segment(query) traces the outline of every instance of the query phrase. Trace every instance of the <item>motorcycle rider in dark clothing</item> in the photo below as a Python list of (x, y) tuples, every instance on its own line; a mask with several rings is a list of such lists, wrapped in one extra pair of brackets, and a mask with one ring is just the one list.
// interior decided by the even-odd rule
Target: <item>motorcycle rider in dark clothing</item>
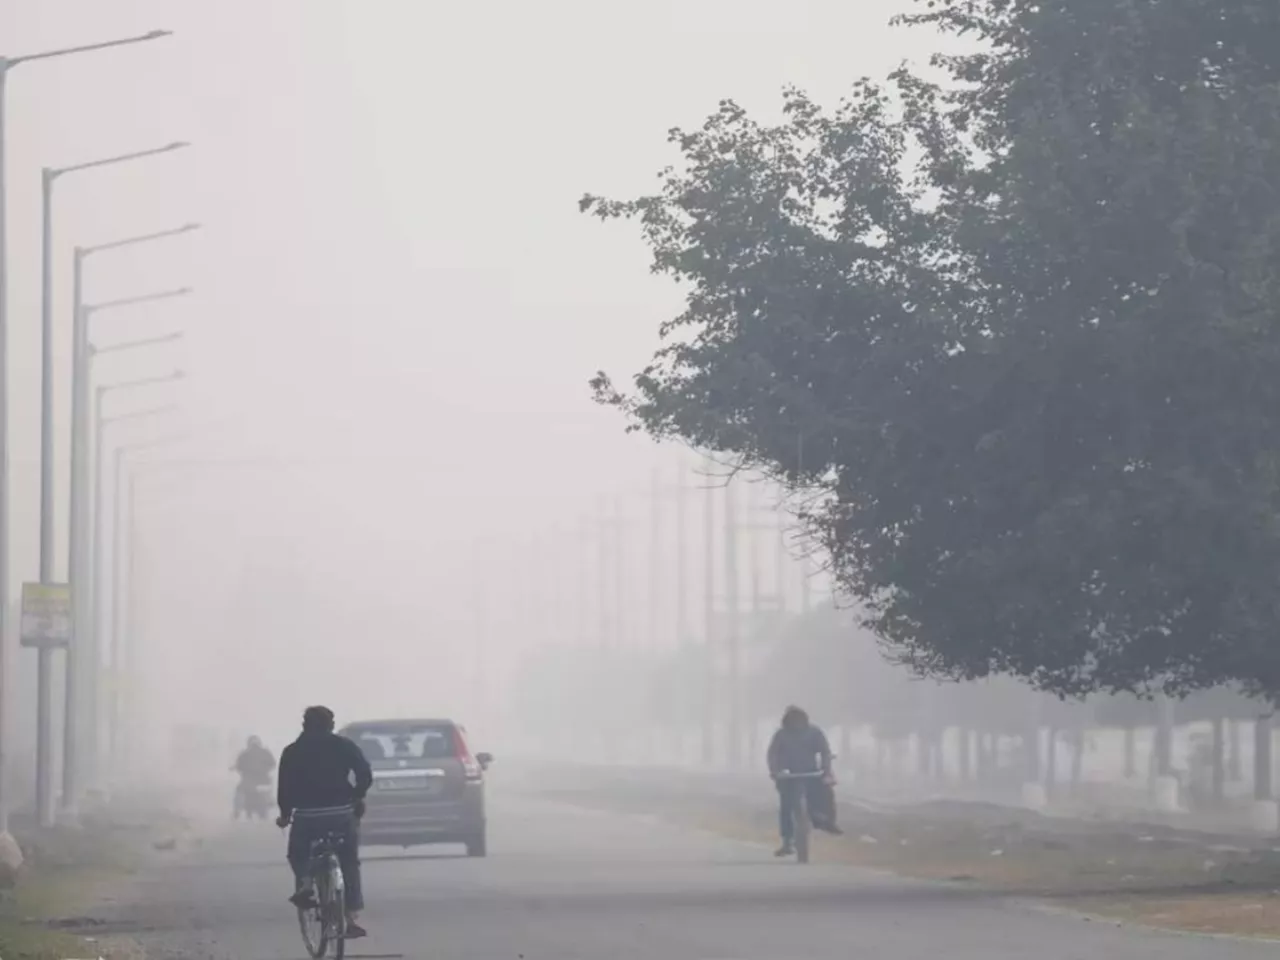
[(366, 795), (372, 783), (372, 768), (359, 747), (352, 741), (334, 733), (334, 713), (324, 706), (311, 706), (304, 713), (302, 734), (281, 752), (278, 782), (279, 827), (290, 826), (287, 857), (295, 876), (295, 891), (289, 901), (301, 908), (315, 905), (307, 870), (312, 842), (334, 833), (341, 838), (337, 851), (346, 884), (347, 936), (353, 939), (367, 934), (357, 921), (363, 902), (358, 845), (358, 819), (363, 816)]
[(239, 754), (232, 770), (239, 774), (240, 779), (236, 789), (235, 811), (247, 810), (249, 806), (249, 790), (268, 785), (276, 765), (275, 759), (269, 750), (264, 747), (260, 738), (252, 735), (248, 740), (246, 748)]
[[(778, 790), (780, 799), (779, 821), (782, 844), (775, 855), (780, 857), (794, 854), (794, 811), (802, 791), (807, 791), (806, 797), (814, 827), (833, 834), (842, 834), (834, 819), (834, 809), (829, 793), (832, 781), (832, 753), (827, 738), (821, 729), (811, 723), (806, 712), (799, 707), (789, 706), (784, 713), (780, 727), (771, 739), (767, 752), (768, 768)], [(822, 772), (825, 777), (791, 780), (778, 778), (781, 773), (801, 774)]]

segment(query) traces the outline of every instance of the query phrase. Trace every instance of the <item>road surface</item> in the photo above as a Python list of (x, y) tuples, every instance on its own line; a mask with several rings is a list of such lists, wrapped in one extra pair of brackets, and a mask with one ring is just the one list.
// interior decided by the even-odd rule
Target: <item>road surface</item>
[[(348, 956), (378, 960), (848, 960), (863, 957), (891, 960), (1157, 960), (1249, 960), (1276, 955), (1274, 945), (1158, 933), (1039, 911), (958, 887), (903, 881), (844, 866), (773, 861), (769, 850), (637, 817), (571, 809), (544, 801), (502, 794), (500, 779), (491, 784), (491, 857), (471, 861), (444, 847), (413, 853), (370, 848), (364, 854), (370, 939), (351, 943)], [(203, 848), (141, 880), (112, 911), (143, 945), (150, 960), (295, 960), (306, 957), (286, 895), (290, 889), (280, 833), (268, 825), (240, 825), (205, 843)]]

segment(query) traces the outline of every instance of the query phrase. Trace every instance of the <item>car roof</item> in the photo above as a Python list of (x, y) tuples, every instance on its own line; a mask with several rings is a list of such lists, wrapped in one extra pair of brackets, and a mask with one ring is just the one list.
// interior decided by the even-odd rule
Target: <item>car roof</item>
[(366, 727), (426, 726), (459, 726), (453, 721), (448, 719), (432, 718), (391, 718), (389, 719), (357, 720), (344, 725), (341, 729), (348, 729)]

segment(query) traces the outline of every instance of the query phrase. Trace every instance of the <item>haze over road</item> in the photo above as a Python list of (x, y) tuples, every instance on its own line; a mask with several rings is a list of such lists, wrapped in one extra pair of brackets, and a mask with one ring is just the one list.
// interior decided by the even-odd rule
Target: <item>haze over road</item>
[[(963, 889), (898, 880), (842, 866), (772, 861), (769, 850), (641, 818), (572, 809), (504, 792), (500, 776), (491, 785), (491, 856), (484, 861), (455, 857), (451, 848), (364, 852), (371, 938), (350, 944), (349, 957), (448, 960), (523, 960), (597, 958), (624, 960), (832, 960), (866, 956), (891, 960), (999, 960), (1105, 958), (1109, 960), (1198, 960), (1208, 955), (1229, 960), (1274, 956), (1274, 945), (1150, 932), (1034, 910)], [(163, 868), (138, 886), (139, 905), (121, 906), (122, 918), (143, 928), (139, 935), (152, 960), (294, 960), (305, 955), (291, 911), (283, 901), (289, 887), (281, 837), (271, 826), (240, 825), (206, 844), (198, 856)]]

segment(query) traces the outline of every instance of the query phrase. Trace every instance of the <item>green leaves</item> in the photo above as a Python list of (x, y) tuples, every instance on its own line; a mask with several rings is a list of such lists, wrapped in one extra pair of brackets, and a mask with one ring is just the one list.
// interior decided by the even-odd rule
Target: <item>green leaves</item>
[(906, 20), (981, 39), (977, 54), (941, 59), (955, 81), (943, 88), (900, 70), (884, 85), (863, 81), (831, 112), (788, 90), (781, 124), (765, 127), (727, 101), (697, 130), (671, 132), (683, 162), (663, 173), (660, 192), (627, 203), (587, 198), (583, 208), (605, 219), (638, 219), (655, 269), (687, 287), (686, 310), (663, 326), (665, 346), (624, 395), (599, 376), (595, 393), (646, 431), (726, 452), (785, 482), (830, 494), (805, 519), (829, 551), (841, 586), (867, 609), (867, 622), (894, 655), (924, 672), (963, 678), (1011, 672), (1062, 695), (1163, 685), (1175, 693), (1232, 680), (1270, 696), (1280, 690), (1276, 585), (1280, 580), (1276, 454), (1280, 446), (1280, 272), (1280, 41), (1280, 5), (1259, 0), (937, 0)]

